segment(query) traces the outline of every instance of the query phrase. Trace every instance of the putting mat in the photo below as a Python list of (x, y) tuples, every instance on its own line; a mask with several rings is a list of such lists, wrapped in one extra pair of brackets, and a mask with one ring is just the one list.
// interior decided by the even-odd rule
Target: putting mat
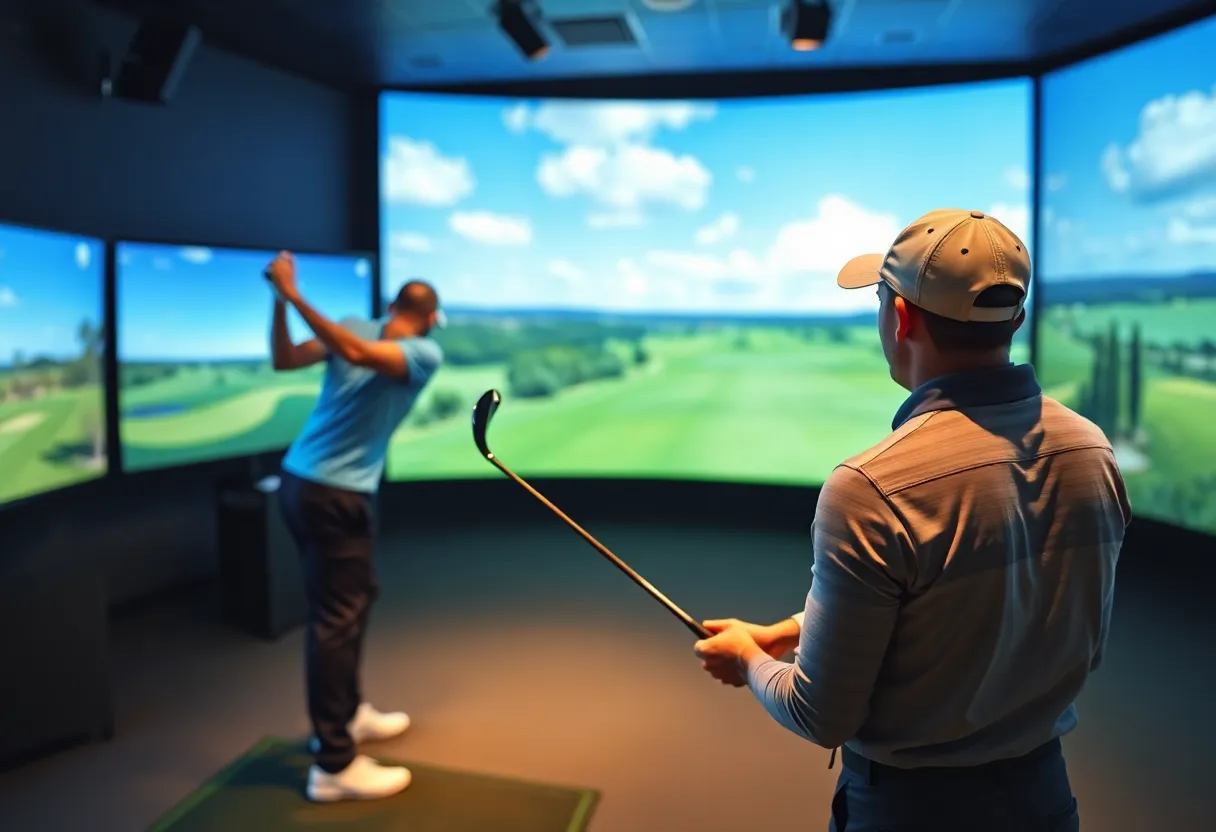
[(584, 832), (599, 796), (595, 790), (564, 787), (403, 762), (413, 773), (412, 783), (403, 793), (384, 800), (314, 804), (306, 799), (304, 789), (311, 760), (302, 741), (266, 738), (206, 783), (150, 828), (149, 832), (279, 832), (283, 830), (342, 830), (346, 832)]

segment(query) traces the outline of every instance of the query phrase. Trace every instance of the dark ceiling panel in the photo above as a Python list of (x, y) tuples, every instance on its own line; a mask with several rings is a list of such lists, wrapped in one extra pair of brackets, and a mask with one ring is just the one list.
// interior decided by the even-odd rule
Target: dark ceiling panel
[[(544, 60), (529, 63), (497, 28), (491, 0), (101, 0), (102, 4), (138, 15), (148, 13), (175, 15), (196, 24), (211, 43), (262, 62), (342, 88), (447, 87), (475, 84), (546, 82), (562, 79), (746, 72), (838, 73), (849, 70), (960, 65), (1007, 65), (1011, 75), (1039, 66), (1046, 60), (1078, 57), (1097, 44), (1108, 47), (1134, 33), (1216, 12), (1216, 0), (832, 0), (835, 18), (825, 47), (809, 54), (791, 50), (779, 30), (781, 0), (694, 0), (679, 11), (656, 11), (644, 0), (532, 0), (541, 15), (540, 27), (553, 46)], [(565, 45), (544, 20), (623, 17), (637, 43), (600, 45)]]

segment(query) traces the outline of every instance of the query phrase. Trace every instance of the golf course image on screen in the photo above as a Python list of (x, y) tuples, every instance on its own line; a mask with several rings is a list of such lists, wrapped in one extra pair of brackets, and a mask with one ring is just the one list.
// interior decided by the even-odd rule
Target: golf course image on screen
[(1216, 66), (1209, 57), (1216, 44), (1216, 19), (1047, 76), (1043, 83), (1043, 168), (1045, 175), (1040, 223), (1040, 320), (1037, 365), (1046, 392), (1093, 420), (1113, 442), (1135, 514), (1216, 533)]
[[(876, 290), (843, 291), (834, 284), (837, 271), (852, 255), (885, 251), (905, 225), (928, 210), (951, 206), (986, 211), (1012, 227), (1029, 246), (1030, 83), (1022, 80), (865, 94), (721, 101), (521, 100), (399, 92), (381, 96), (382, 290), (389, 300), (409, 278), (425, 278), (436, 286), (450, 324), (436, 334), (447, 358), (391, 444), (386, 475), (396, 481), (495, 476), (472, 442), (468, 415), (481, 392), (494, 387), (504, 395), (490, 438), (497, 455), (530, 476), (686, 479), (794, 484), (820, 484), (836, 464), (882, 440), (905, 393), (890, 379), (876, 331)], [(1022, 327), (1016, 357), (1028, 361), (1028, 327)]]
[[(273, 293), (262, 272), (277, 252), (125, 242), (116, 245), (117, 346), (121, 445), (125, 470), (137, 471), (286, 449), (301, 429), (319, 393), (325, 364), (290, 372), (274, 372), (269, 349)], [(371, 259), (365, 255), (295, 255), (300, 291), (324, 314), (337, 320), (350, 316), (367, 317), (371, 311), (374, 277)], [(294, 310), (289, 310), (289, 327), (296, 343), (311, 337), (310, 330)]]
[(100, 477), (107, 471), (104, 393), (104, 243), (75, 235), (0, 224), (0, 505)]

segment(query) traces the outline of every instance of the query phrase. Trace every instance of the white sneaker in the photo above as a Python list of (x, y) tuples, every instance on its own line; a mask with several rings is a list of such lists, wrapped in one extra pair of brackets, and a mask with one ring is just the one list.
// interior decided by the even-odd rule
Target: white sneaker
[[(355, 744), (388, 740), (405, 732), (411, 725), (410, 717), (404, 712), (381, 713), (368, 703), (360, 703), (355, 716), (348, 725), (348, 730)], [(309, 742), (309, 750), (316, 754), (320, 749), (319, 741), (314, 735)]]
[(355, 743), (384, 741), (400, 735), (407, 731), (411, 723), (410, 717), (404, 712), (381, 713), (368, 703), (360, 703), (354, 718), (347, 727)]
[(386, 798), (399, 793), (409, 786), (412, 779), (410, 771), (403, 767), (384, 766), (366, 756), (358, 755), (348, 767), (337, 773), (328, 773), (314, 765), (310, 768), (306, 793), (309, 799), (315, 802), (332, 802), (346, 800), (369, 800)]

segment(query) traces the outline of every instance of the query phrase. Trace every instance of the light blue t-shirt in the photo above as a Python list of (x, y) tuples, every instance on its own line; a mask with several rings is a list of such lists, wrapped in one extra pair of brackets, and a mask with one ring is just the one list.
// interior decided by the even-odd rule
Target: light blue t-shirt
[[(282, 463), (284, 470), (300, 478), (342, 489), (368, 493), (377, 491), (385, 463), (387, 449), (391, 436), (410, 411), (416, 400), (443, 360), (442, 350), (434, 340), (423, 337), (398, 340), (409, 367), (407, 378), (397, 378), (351, 364), (332, 354), (328, 357), (323, 384), (316, 404), (300, 435), (291, 446)], [(379, 340), (386, 320), (347, 319), (341, 322), (344, 327), (365, 340)]]

